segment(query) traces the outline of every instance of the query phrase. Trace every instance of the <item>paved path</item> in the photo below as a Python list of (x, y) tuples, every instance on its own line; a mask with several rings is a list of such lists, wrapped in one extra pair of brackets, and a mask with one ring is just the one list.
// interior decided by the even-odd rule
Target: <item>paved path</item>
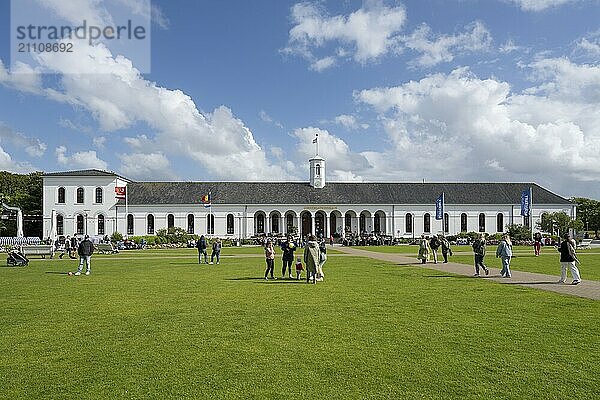
[[(558, 276), (518, 271), (512, 270), (512, 278), (501, 278), (499, 269), (490, 268), (490, 275), (486, 276), (482, 274), (482, 278), (503, 284), (519, 285), (532, 288), (549, 291), (596, 300), (600, 300), (600, 281), (588, 281), (584, 280), (578, 285), (572, 285), (558, 284)], [(465, 276), (473, 276), (475, 267), (468, 265), (449, 262), (445, 264), (443, 263), (434, 264), (431, 262), (424, 265), (416, 262), (416, 257), (411, 257), (403, 254), (393, 253), (381, 253), (347, 247), (336, 246), (335, 249), (344, 253), (407, 265), (412, 265)]]

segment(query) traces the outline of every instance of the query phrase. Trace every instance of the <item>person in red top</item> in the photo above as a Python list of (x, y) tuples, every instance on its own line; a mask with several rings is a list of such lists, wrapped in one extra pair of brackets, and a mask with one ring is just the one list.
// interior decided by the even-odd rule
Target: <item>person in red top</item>
[(304, 269), (302, 264), (301, 257), (297, 257), (296, 262), (296, 274), (297, 280), (299, 280), (301, 276), (301, 274), (303, 270)]

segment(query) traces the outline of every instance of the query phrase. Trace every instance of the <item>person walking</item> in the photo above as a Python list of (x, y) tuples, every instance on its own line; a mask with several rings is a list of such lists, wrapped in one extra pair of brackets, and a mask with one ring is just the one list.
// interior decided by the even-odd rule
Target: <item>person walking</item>
[(273, 274), (274, 269), (274, 265), (275, 251), (271, 240), (270, 238), (266, 240), (265, 249), (266, 266), (265, 275), (265, 280), (268, 280), (268, 275), (270, 274), (271, 279), (276, 279)]
[(316, 284), (316, 277), (317, 269), (319, 264), (320, 256), (319, 246), (314, 235), (310, 234), (308, 238), (308, 241), (304, 249), (304, 263), (306, 268), (307, 276), (307, 284), (312, 276), (313, 284)]
[(542, 236), (540, 232), (536, 232), (534, 236), (534, 252), (536, 257), (540, 255), (541, 251), (542, 241)]
[(567, 275), (567, 268), (570, 268), (571, 273), (572, 277), (572, 285), (577, 285), (581, 283), (581, 279), (579, 271), (576, 265), (576, 262), (579, 263), (576, 254), (575, 248), (576, 244), (569, 234), (565, 234), (564, 239), (560, 244), (558, 251), (560, 252), (561, 274), (560, 280), (557, 282), (561, 284), (565, 283)]
[(324, 238), (320, 243), (319, 248), (319, 263), (317, 267), (316, 280), (319, 281), (323, 281), (324, 277), (323, 268), (323, 266), (327, 260), (327, 251), (326, 246)]
[(489, 270), (484, 264), (484, 259), (486, 251), (486, 247), (485, 234), (481, 233), (472, 245), (474, 253), (475, 267), (475, 272), (474, 276), (480, 276), (479, 271), (481, 267), (484, 271), (487, 276), (489, 274)]
[(439, 237), (441, 245), (443, 258), (444, 258), (444, 263), (448, 263), (448, 255), (452, 256), (452, 251), (450, 247), (450, 243), (446, 237), (442, 234), (440, 234)]
[(429, 243), (432, 255), (433, 255), (434, 264), (437, 264), (438, 258), (438, 250), (441, 244), (441, 243), (437, 236), (433, 235)]
[(93, 244), (90, 240), (88, 235), (85, 235), (84, 240), (81, 241), (78, 246), (77, 251), (80, 260), (78, 269), (75, 275), (80, 276), (82, 271), (84, 262), (86, 263), (86, 270), (85, 275), (90, 275), (91, 271), (91, 257), (95, 249)]
[(419, 242), (419, 250), (417, 259), (421, 260), (421, 263), (424, 264), (428, 261), (429, 257), (430, 248), (428, 239), (425, 235), (421, 235), (421, 238)]
[(70, 258), (71, 256), (71, 243), (70, 236), (66, 236), (63, 249), (59, 257), (61, 260), (64, 255), (65, 255), (65, 252)]
[(201, 236), (196, 243), (196, 246), (198, 250), (198, 263), (202, 265), (202, 255), (204, 258), (204, 263), (208, 264), (207, 249), (207, 244), (206, 239), (204, 235), (201, 235)]
[(288, 272), (289, 279), (292, 279), (292, 265), (294, 261), (294, 252), (297, 250), (296, 245), (289, 234), (286, 241), (281, 244), (283, 266), (282, 267), (282, 279), (284, 279), (286, 274), (286, 269)]
[(512, 243), (508, 234), (504, 234), (501, 241), (500, 241), (496, 250), (496, 257), (501, 258), (502, 266), (501, 272), (501, 276), (507, 278), (511, 278), (510, 263), (512, 255)]
[(68, 252), (69, 258), (74, 259), (76, 258), (75, 254), (78, 248), (79, 242), (76, 236), (74, 235), (71, 239), (70, 251)]
[(216, 264), (219, 265), (220, 263), (220, 254), (222, 245), (220, 239), (216, 238), (214, 242), (212, 244), (211, 259), (210, 263), (212, 266), (215, 256), (216, 258)]

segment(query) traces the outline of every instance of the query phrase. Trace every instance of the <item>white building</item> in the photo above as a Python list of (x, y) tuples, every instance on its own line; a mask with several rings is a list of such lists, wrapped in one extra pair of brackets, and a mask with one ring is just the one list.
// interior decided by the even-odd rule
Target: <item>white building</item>
[[(315, 155), (310, 161), (310, 182), (135, 182), (111, 172), (90, 170), (48, 173), (43, 176), (43, 230), (45, 238), (51, 235), (53, 215), (56, 236), (77, 234), (104, 235), (117, 231), (125, 235), (154, 235), (160, 228), (181, 227), (189, 233), (235, 238), (247, 238), (257, 234), (316, 233), (326, 237), (336, 233), (342, 235), (346, 232), (378, 232), (396, 237), (411, 237), (442, 232), (450, 235), (470, 231), (493, 233), (503, 232), (508, 224), (536, 225), (543, 213), (563, 211), (575, 219), (576, 206), (568, 200), (534, 183), (326, 183), (325, 159)], [(532, 188), (532, 219), (520, 215), (521, 191)], [(435, 202), (441, 193), (445, 194), (444, 221), (435, 219)], [(127, 186), (127, 201), (115, 199), (115, 187)], [(201, 197), (210, 193), (213, 206), (206, 208), (202, 202)]]

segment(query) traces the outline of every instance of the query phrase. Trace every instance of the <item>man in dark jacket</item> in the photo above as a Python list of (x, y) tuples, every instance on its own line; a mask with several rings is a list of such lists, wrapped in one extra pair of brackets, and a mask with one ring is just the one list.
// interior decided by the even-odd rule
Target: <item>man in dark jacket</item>
[(282, 272), (282, 278), (285, 278), (286, 269), (288, 269), (288, 275), (291, 280), (292, 278), (292, 265), (294, 261), (294, 253), (296, 250), (296, 246), (291, 237), (292, 236), (288, 236), (286, 241), (281, 244), (282, 254), (283, 254), (282, 259), (283, 263)]
[(205, 238), (203, 234), (198, 240), (196, 243), (196, 246), (198, 250), (198, 256), (199, 264), (203, 263), (202, 262), (202, 254), (204, 257), (204, 261), (207, 265), (208, 264), (208, 260), (207, 253), (206, 248), (207, 250), (207, 243)]
[(90, 240), (88, 235), (85, 235), (85, 238), (79, 244), (77, 248), (78, 255), (80, 260), (78, 270), (74, 275), (80, 276), (82, 271), (84, 262), (86, 263), (86, 270), (85, 275), (90, 275), (91, 271), (91, 257), (95, 249), (93, 244)]
[(580, 274), (576, 264), (578, 260), (575, 252), (575, 248), (576, 244), (569, 234), (566, 234), (558, 249), (560, 253), (561, 271), (561, 277), (558, 283), (565, 283), (567, 275), (567, 268), (570, 268), (573, 280), (571, 284), (576, 285), (581, 282)]

